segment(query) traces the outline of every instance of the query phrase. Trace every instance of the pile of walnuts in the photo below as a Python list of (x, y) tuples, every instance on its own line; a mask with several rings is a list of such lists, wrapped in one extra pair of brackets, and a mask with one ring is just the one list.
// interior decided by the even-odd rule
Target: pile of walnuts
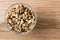
[(32, 29), (34, 24), (35, 24), (35, 15), (34, 15), (32, 10), (31, 10), (27, 7), (23, 6), (25, 5), (20, 4), (19, 5), (15, 5), (17, 6), (11, 8), (8, 12), (8, 15), (6, 21), (7, 19), (7, 23), (9, 27), (12, 31), (19, 32), (26, 32)]

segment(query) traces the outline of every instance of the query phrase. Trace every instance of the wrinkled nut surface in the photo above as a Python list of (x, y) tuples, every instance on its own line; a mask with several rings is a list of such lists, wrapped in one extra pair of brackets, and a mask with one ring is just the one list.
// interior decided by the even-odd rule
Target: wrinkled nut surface
[(26, 32), (32, 29), (34, 24), (35, 24), (35, 16), (32, 11), (33, 10), (31, 10), (27, 7), (23, 6), (25, 5), (20, 4), (18, 5), (16, 5), (13, 9), (13, 7), (8, 11), (7, 22), (8, 25), (11, 30), (17, 32)]

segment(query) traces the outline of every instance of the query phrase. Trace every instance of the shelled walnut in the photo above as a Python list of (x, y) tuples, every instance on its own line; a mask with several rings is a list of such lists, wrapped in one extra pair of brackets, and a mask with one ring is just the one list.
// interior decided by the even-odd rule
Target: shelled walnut
[(32, 29), (34, 24), (35, 24), (35, 15), (34, 15), (32, 10), (31, 10), (27, 7), (26, 7), (22, 4), (18, 4), (20, 5), (15, 5), (17, 6), (13, 7), (8, 11), (7, 22), (8, 25), (11, 30), (17, 32), (26, 32)]

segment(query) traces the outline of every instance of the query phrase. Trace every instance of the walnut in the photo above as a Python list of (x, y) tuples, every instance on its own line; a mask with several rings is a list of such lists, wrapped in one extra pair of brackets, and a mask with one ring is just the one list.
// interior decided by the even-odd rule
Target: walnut
[(34, 21), (35, 17), (35, 16), (33, 12), (32, 13), (32, 9), (31, 11), (28, 7), (26, 7), (22, 4), (17, 4), (19, 5), (15, 5), (15, 7), (12, 7), (8, 12), (8, 16), (6, 17), (7, 19), (7, 23), (10, 29), (13, 31), (21, 33), (22, 32), (26, 32), (32, 29), (34, 24), (35, 24), (35, 19)]

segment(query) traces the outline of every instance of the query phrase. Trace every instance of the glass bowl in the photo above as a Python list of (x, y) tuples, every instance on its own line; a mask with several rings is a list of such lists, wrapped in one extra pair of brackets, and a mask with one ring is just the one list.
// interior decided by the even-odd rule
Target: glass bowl
[(13, 32), (15, 32), (11, 30), (9, 25), (7, 24), (7, 20), (8, 12), (13, 8), (20, 4), (21, 4), (25, 7), (29, 8), (29, 11), (30, 9), (33, 13), (35, 20), (35, 22), (33, 26), (32, 24), (32, 28), (26, 32), (18, 32), (21, 34), (25, 34), (31, 31), (36, 25), (37, 20), (36, 11), (29, 5), (25, 3), (16, 3), (14, 4), (13, 4), (10, 6), (9, 7), (6, 11), (5, 14), (5, 18), (4, 16), (6, 27), (7, 25), (8, 30)]

